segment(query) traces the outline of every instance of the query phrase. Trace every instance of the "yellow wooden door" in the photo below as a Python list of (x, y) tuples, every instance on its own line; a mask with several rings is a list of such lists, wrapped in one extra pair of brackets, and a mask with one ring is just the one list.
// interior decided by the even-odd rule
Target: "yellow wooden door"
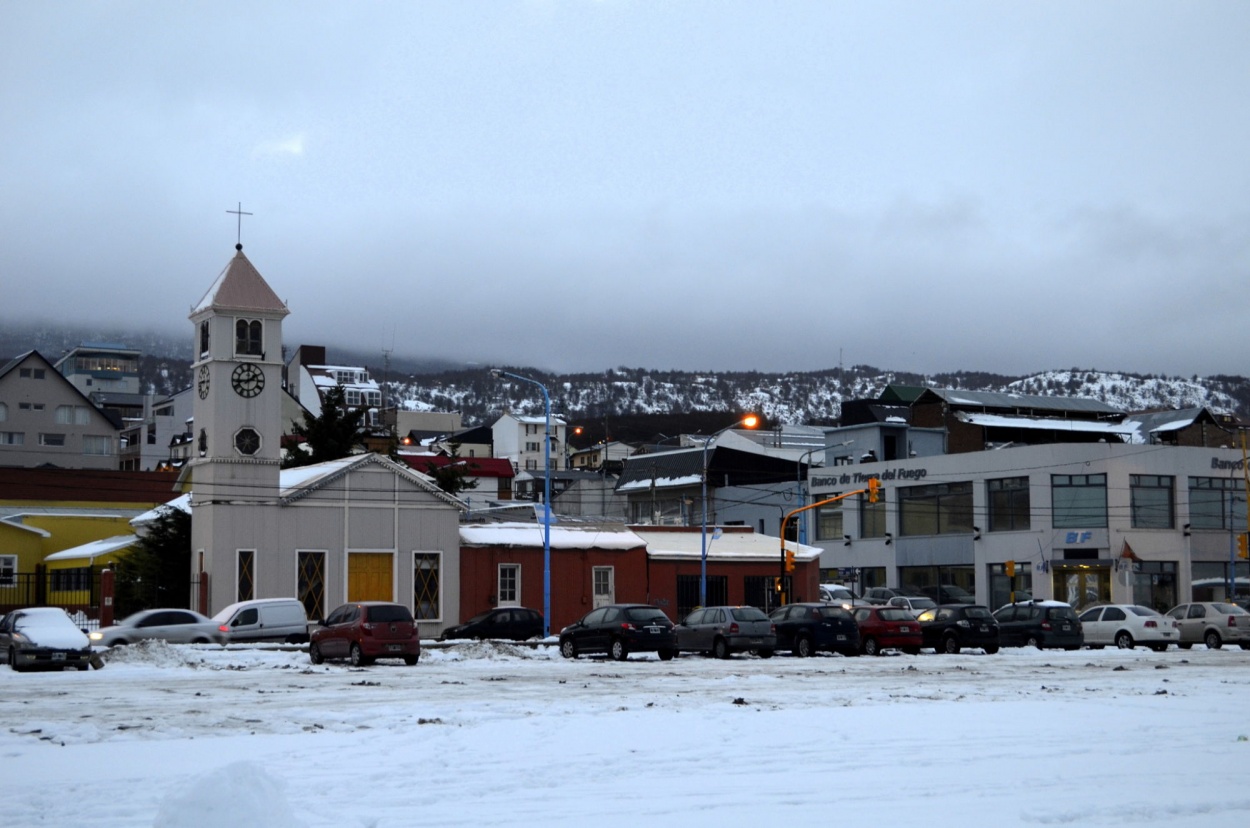
[(350, 553), (348, 559), (348, 602), (373, 600), (382, 601), (390, 601), (394, 600), (393, 577), (393, 556), (389, 553)]

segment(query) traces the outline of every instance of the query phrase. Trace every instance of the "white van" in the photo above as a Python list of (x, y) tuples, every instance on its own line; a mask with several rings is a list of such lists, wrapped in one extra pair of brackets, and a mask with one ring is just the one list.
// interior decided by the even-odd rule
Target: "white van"
[(303, 604), (297, 598), (275, 598), (243, 601), (227, 606), (212, 618), (218, 625), (219, 631), (225, 635), (225, 643), (276, 641), (291, 643), (303, 643), (309, 641), (308, 622)]

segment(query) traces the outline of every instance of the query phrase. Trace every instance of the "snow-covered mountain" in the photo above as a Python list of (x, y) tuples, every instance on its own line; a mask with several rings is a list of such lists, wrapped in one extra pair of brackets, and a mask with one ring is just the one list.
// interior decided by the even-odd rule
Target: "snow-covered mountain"
[[(565, 418), (594, 420), (609, 416), (755, 411), (774, 423), (825, 424), (838, 419), (842, 399), (874, 398), (889, 384), (1013, 392), (1028, 394), (1093, 397), (1127, 411), (1204, 406), (1250, 419), (1250, 380), (1241, 376), (1169, 377), (1075, 368), (1042, 372), (1022, 377), (970, 371), (925, 375), (859, 365), (844, 369), (786, 373), (661, 371), (620, 367), (597, 373), (553, 374), (519, 366), (506, 370), (538, 380), (549, 389), (554, 411)], [(484, 367), (448, 369), (445, 364), (393, 356), (385, 369), (380, 355), (364, 355), (328, 345), (326, 354), (339, 365), (366, 365), (375, 379), (386, 383), (386, 399), (410, 410), (460, 411), (466, 424), (486, 423), (502, 409), (541, 414), (542, 396), (532, 384), (494, 379)], [(190, 384), (191, 337), (139, 331), (109, 330), (92, 331), (43, 325), (11, 328), (0, 331), (0, 362), (34, 348), (54, 361), (67, 349), (86, 341), (114, 341), (144, 351), (140, 373), (145, 387), (159, 394), (181, 390)]]

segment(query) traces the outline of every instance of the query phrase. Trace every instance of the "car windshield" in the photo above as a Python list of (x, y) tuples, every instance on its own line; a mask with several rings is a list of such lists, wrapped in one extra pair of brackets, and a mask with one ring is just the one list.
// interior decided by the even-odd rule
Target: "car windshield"
[(1076, 620), (1076, 612), (1070, 607), (1051, 607), (1048, 613), (1051, 619), (1063, 620), (1067, 621)]
[(368, 621), (376, 623), (398, 623), (411, 622), (413, 618), (407, 608), (400, 605), (384, 605), (368, 607)]
[(1134, 605), (1126, 608), (1132, 613), (1139, 616), (1148, 617), (1155, 617), (1160, 616), (1162, 614), (1150, 608), (1138, 605)]
[(879, 615), (882, 620), (889, 621), (910, 621), (914, 620), (913, 616), (908, 611), (897, 608), (888, 608), (879, 611)]
[(466, 625), (471, 624), (480, 623), (489, 617), (493, 611), (487, 611), (471, 617), (468, 621), (465, 622)]
[(625, 613), (627, 618), (631, 621), (637, 623), (651, 623), (660, 622), (666, 624), (670, 623), (667, 617), (660, 609), (652, 607), (637, 607), (627, 609)]
[(134, 626), (149, 612), (146, 610), (134, 613), (115, 623), (120, 626)]
[(1222, 614), (1244, 615), (1249, 614), (1242, 608), (1236, 605), (1216, 602), (1211, 605), (1216, 612)]
[(732, 615), (735, 620), (740, 621), (767, 621), (768, 617), (759, 609), (752, 607), (739, 607), (732, 610)]
[(965, 613), (966, 617), (977, 619), (991, 619), (992, 615), (986, 607), (974, 606), (966, 608)]

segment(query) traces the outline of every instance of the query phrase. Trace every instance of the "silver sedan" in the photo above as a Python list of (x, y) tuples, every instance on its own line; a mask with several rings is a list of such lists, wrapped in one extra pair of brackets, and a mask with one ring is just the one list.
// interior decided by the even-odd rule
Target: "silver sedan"
[(218, 629), (218, 624), (200, 613), (184, 609), (150, 609), (135, 613), (120, 621), (116, 625), (102, 628), (88, 634), (93, 645), (110, 646), (124, 645), (144, 640), (161, 640), (172, 643), (225, 643), (225, 634)]

